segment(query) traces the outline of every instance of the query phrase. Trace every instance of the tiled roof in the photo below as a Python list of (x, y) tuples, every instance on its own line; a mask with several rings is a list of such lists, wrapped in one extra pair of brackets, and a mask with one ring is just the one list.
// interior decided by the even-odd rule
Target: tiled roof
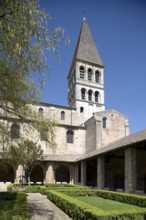
[(114, 150), (127, 147), (131, 146), (131, 147), (137, 144), (137, 145), (142, 143), (142, 142), (146, 143), (146, 129), (141, 131), (125, 137), (115, 141), (105, 146), (100, 148), (100, 149), (94, 151), (86, 154), (83, 156), (77, 159), (77, 161), (78, 161), (90, 158), (90, 157), (94, 157), (94, 156), (106, 153), (111, 151)]
[(52, 154), (44, 155), (44, 159), (42, 160), (46, 161), (50, 161), (63, 162), (75, 162), (79, 156), (79, 153), (78, 155), (74, 154), (76, 155), (70, 154), (71, 155), (65, 154), (67, 155), (61, 154), (54, 154), (56, 153)]

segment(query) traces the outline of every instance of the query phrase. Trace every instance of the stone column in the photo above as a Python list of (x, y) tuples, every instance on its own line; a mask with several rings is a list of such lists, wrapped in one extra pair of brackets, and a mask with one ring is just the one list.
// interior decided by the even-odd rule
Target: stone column
[(81, 164), (81, 185), (86, 186), (86, 161), (82, 161)]
[(75, 184), (75, 171), (73, 166), (71, 164), (69, 168), (70, 176), (70, 184)]
[(75, 169), (74, 180), (74, 184), (78, 185), (76, 184), (78, 184), (78, 178), (79, 172), (78, 167), (78, 163), (75, 164)]
[(16, 170), (16, 174), (15, 183), (20, 183), (20, 180), (24, 182), (22, 183), (26, 182), (25, 177), (24, 179), (25, 173), (25, 172), (22, 165), (18, 165), (17, 169)]
[(99, 156), (97, 159), (97, 186), (99, 189), (103, 189), (104, 187), (105, 177), (104, 158), (103, 156)]
[(54, 174), (53, 164), (52, 166), (51, 162), (48, 166), (48, 169), (46, 171), (46, 175), (45, 179), (46, 181), (44, 182), (49, 183), (55, 183)]
[(134, 148), (127, 148), (129, 149), (125, 149), (125, 192), (132, 193), (134, 193), (136, 189), (136, 149)]

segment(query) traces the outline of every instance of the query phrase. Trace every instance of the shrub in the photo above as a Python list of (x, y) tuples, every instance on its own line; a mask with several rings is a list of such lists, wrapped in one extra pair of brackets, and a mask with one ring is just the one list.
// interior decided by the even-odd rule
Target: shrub
[(29, 220), (30, 218), (29, 210), (27, 202), (26, 195), (25, 193), (7, 192), (3, 192), (1, 193), (0, 194), (1, 205), (0, 208), (0, 220), (6, 220), (10, 219), (15, 220)]

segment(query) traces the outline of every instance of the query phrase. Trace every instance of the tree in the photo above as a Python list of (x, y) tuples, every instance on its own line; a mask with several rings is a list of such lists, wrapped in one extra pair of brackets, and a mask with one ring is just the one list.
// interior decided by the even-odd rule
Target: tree
[[(18, 110), (18, 107), (22, 106), (26, 103), (28, 103), (36, 98), (38, 98), (39, 92), (38, 88), (43, 84), (44, 80), (44, 76), (45, 71), (48, 67), (47, 63), (43, 61), (45, 56), (46, 59), (46, 53), (53, 51), (57, 51), (58, 47), (58, 42), (60, 41), (60, 37), (63, 37), (64, 31), (61, 27), (57, 27), (52, 33), (48, 29), (47, 24), (50, 17), (44, 11), (39, 9), (39, 2), (36, 0), (0, 0), (0, 67), (0, 107), (11, 112)], [(33, 79), (37, 75), (40, 80), (39, 86), (35, 86), (37, 85)], [(9, 108), (6, 104), (7, 102), (11, 102), (14, 108), (15, 109)]]
[(25, 170), (25, 176), (27, 183), (30, 183), (30, 179), (31, 173), (33, 169), (37, 164), (41, 162), (43, 154), (43, 150), (42, 150), (40, 145), (38, 145), (34, 142), (32, 141), (26, 140), (22, 143), (19, 143), (17, 147), (13, 145), (11, 146), (7, 155), (6, 158), (8, 160), (12, 163), (16, 165), (16, 166), (21, 165), (22, 165), (24, 170)]
[[(46, 126), (48, 130), (52, 131), (52, 125), (55, 123), (50, 120), (46, 121), (39, 118), (37, 114), (28, 108), (27, 105), (39, 100), (40, 96), (40, 92), (39, 90), (43, 85), (45, 80), (46, 74), (45, 74), (49, 67), (45, 61), (48, 52), (53, 51), (58, 52), (60, 39), (64, 37), (64, 30), (60, 27), (55, 28), (53, 31), (50, 31), (47, 26), (50, 19), (49, 15), (39, 8), (39, 1), (35, 0), (0, 0), (0, 117), (16, 118), (21, 123), (28, 122), (37, 128)], [(5, 141), (10, 139), (9, 131), (10, 131), (9, 121), (6, 123), (0, 123), (0, 131), (3, 137), (1, 140)], [(51, 134), (49, 138), (51, 137), (50, 142), (53, 140)]]

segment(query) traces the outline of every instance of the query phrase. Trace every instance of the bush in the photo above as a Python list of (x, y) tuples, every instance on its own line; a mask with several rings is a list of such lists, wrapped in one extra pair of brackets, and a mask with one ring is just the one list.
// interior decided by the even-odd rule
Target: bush
[(118, 211), (116, 213), (116, 210), (113, 214), (108, 212), (106, 213), (102, 210), (93, 206), (78, 200), (67, 195), (62, 194), (61, 192), (57, 192), (53, 190), (47, 190), (46, 193), (48, 198), (54, 203), (61, 209), (65, 212), (72, 218), (75, 220), (144, 220), (146, 215), (146, 209), (142, 209), (139, 211), (126, 211), (122, 212)]
[(9, 192), (1, 192), (0, 195), (1, 204), (0, 207), (0, 220), (6, 220), (10, 219), (15, 220), (29, 220), (30, 218), (29, 210), (27, 202), (26, 195), (25, 193)]
[(112, 200), (121, 202), (129, 204), (134, 205), (141, 207), (146, 207), (146, 198), (145, 196), (137, 195), (123, 193), (110, 191), (101, 190), (97, 190), (96, 193), (97, 196), (107, 199), (111, 199)]

